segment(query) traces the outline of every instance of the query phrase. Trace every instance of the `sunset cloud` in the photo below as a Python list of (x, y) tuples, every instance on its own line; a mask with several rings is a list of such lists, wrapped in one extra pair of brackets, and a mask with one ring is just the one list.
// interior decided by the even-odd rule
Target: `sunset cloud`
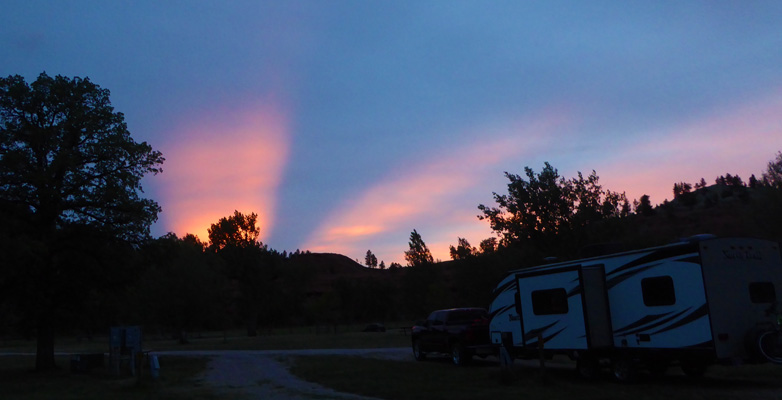
[(631, 201), (647, 193), (655, 204), (672, 199), (672, 184), (683, 181), (695, 184), (703, 177), (708, 184), (713, 184), (716, 177), (728, 173), (737, 174), (746, 182), (753, 173), (759, 178), (766, 165), (782, 147), (782, 89), (745, 104), (739, 104), (729, 111), (716, 112), (682, 124), (671, 126), (655, 131), (645, 132), (638, 137), (644, 138), (627, 147), (613, 151), (610, 161), (599, 161), (596, 167), (603, 183), (613, 190), (626, 191)]
[(213, 223), (237, 210), (244, 213), (257, 212), (262, 241), (275, 221), (274, 214), (277, 190), (289, 152), (289, 138), (287, 116), (271, 102), (264, 102), (236, 111), (189, 116), (191, 120), (171, 133), (171, 140), (162, 148), (166, 159), (161, 177), (162, 185), (161, 191), (164, 208), (161, 217), (164, 226), (181, 236), (187, 233), (195, 234), (203, 240), (207, 240), (207, 229)]
[[(492, 235), (488, 224), (477, 219), (479, 201), (491, 195), (491, 189), (485, 187), (488, 178), (501, 177), (500, 166), (525, 154), (534, 153), (547, 144), (553, 134), (569, 121), (560, 114), (550, 110), (535, 119), (521, 120), (504, 126), (471, 130), (460, 136), (471, 143), (432, 154), (425, 161), (395, 170), (379, 183), (369, 188), (361, 195), (334, 212), (314, 231), (303, 247), (315, 251), (328, 251), (351, 255), (362, 255), (370, 248), (382, 261), (403, 263), (403, 251), (407, 249), (407, 236), (399, 237), (399, 232), (417, 229), (427, 243), (435, 258), (449, 259), (448, 246), (456, 243), (457, 237), (467, 237), (476, 247), (479, 241)], [(492, 140), (478, 140), (491, 129)]]

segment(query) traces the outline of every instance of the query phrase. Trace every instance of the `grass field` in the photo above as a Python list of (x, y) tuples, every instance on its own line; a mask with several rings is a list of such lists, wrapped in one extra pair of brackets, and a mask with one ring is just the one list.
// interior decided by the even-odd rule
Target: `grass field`
[[(89, 400), (110, 398), (114, 400), (159, 399), (184, 399), (207, 400), (220, 398), (201, 384), (198, 377), (206, 368), (209, 359), (172, 356), (160, 356), (161, 376), (159, 380), (153, 380), (146, 376), (140, 381), (130, 376), (117, 377), (105, 370), (94, 370), (88, 374), (77, 374), (70, 371), (70, 353), (105, 353), (109, 351), (108, 337), (96, 337), (91, 340), (64, 337), (58, 339), (56, 345), (58, 371), (47, 373), (34, 373), (35, 351), (35, 342), (30, 340), (2, 340), (0, 348), (0, 353), (25, 353), (26, 355), (0, 355), (0, 400), (67, 399)], [(408, 346), (410, 338), (398, 330), (390, 330), (384, 333), (362, 333), (360, 327), (342, 327), (285, 329), (267, 331), (257, 337), (248, 337), (239, 331), (192, 335), (188, 344), (179, 344), (176, 340), (159, 338), (145, 339), (144, 350), (156, 351), (187, 350), (259, 350), (329, 348), (371, 348)]]
[[(193, 333), (188, 338), (189, 343), (181, 344), (175, 340), (158, 335), (145, 334), (143, 346), (145, 350), (159, 351), (168, 350), (268, 350), (320, 348), (324, 349), (343, 348), (373, 348), (402, 347), (410, 345), (410, 336), (397, 328), (390, 329), (386, 332), (378, 333), (368, 333), (360, 332), (365, 325), (340, 325), (340, 326), (285, 328), (267, 330), (254, 337), (248, 337), (244, 331), (238, 331)], [(97, 336), (90, 340), (67, 337), (57, 338), (55, 348), (58, 353), (89, 353), (109, 351), (108, 336)], [(17, 352), (30, 353), (35, 351), (35, 340), (5, 339), (0, 342), (0, 353)]]
[(511, 384), (500, 384), (500, 370), (495, 362), (478, 362), (463, 368), (454, 367), (445, 359), (422, 362), (381, 360), (342, 356), (308, 356), (296, 358), (292, 371), (300, 377), (337, 390), (385, 399), (447, 399), (451, 400), (524, 398), (537, 399), (665, 399), (669, 400), (686, 399), (782, 399), (782, 367), (771, 365), (735, 367), (713, 367), (701, 380), (690, 380), (675, 367), (664, 377), (641, 376), (637, 383), (629, 384), (615, 383), (608, 375), (594, 381), (586, 381), (577, 377), (573, 368), (547, 368), (544, 379), (535, 367), (523, 366), (517, 361), (514, 365), (515, 378)]
[[(496, 399), (515, 398), (552, 399), (701, 399), (782, 399), (782, 366), (769, 365), (734, 367), (712, 367), (703, 379), (694, 381), (686, 377), (676, 368), (671, 368), (667, 376), (660, 378), (644, 375), (634, 384), (617, 384), (607, 375), (593, 382), (578, 379), (569, 361), (556, 358), (548, 364), (545, 377), (541, 379), (538, 369), (517, 361), (514, 365), (515, 378), (511, 384), (501, 384), (499, 367), (495, 359), (479, 360), (464, 368), (456, 368), (445, 358), (432, 357), (424, 362), (413, 362), (411, 353), (409, 361), (394, 361), (345, 356), (301, 356), (287, 361), (293, 365), (292, 372), (304, 379), (341, 391), (386, 399)], [(33, 373), (34, 356), (0, 356), (0, 400), (59, 399), (100, 399), (125, 400), (148, 399), (184, 399), (209, 400), (220, 398), (200, 382), (198, 377), (206, 368), (208, 359), (173, 356), (160, 356), (161, 378), (156, 381), (146, 378), (138, 382), (134, 377), (116, 377), (104, 370), (85, 374), (70, 373), (68, 355), (57, 356), (61, 371), (43, 374)], [(286, 330), (272, 331), (256, 337), (241, 336), (241, 332), (216, 333), (192, 336), (190, 344), (182, 345), (170, 339), (145, 340), (145, 350), (210, 350), (408, 347), (410, 338), (397, 330), (380, 333), (363, 333), (353, 328), (340, 330)], [(63, 338), (58, 340), (57, 351), (63, 353), (107, 351), (107, 338), (85, 341)], [(0, 352), (34, 352), (34, 342), (5, 340)]]
[(195, 377), (206, 368), (207, 358), (166, 357), (159, 362), (166, 368), (157, 381), (147, 377), (139, 381), (131, 376), (115, 376), (106, 370), (94, 370), (87, 374), (72, 373), (68, 367), (70, 356), (57, 356), (57, 362), (61, 369), (57, 371), (42, 373), (34, 372), (34, 356), (0, 356), (0, 398), (7, 400), (48, 400), (52, 399), (75, 400), (110, 399), (114, 400), (161, 399), (180, 399), (209, 400), (217, 398), (207, 389), (201, 386)]

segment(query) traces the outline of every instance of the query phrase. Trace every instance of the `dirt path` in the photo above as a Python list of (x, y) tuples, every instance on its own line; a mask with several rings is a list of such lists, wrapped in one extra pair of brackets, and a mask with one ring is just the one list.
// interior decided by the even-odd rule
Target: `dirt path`
[(389, 349), (338, 349), (246, 351), (182, 351), (158, 352), (159, 355), (192, 355), (212, 357), (208, 368), (203, 378), (205, 383), (214, 389), (220, 395), (234, 399), (302, 400), (315, 399), (363, 399), (368, 400), (372, 398), (338, 392), (320, 385), (299, 379), (287, 370), (290, 356), (307, 355), (357, 355), (376, 358), (406, 360), (413, 359), (409, 348), (391, 348)]

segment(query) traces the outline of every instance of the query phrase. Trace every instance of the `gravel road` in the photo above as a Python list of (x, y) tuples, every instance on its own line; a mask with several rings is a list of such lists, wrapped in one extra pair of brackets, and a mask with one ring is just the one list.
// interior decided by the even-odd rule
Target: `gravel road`
[[(413, 360), (410, 349), (406, 348), (356, 349), (279, 350), (257, 351), (180, 351), (154, 352), (158, 355), (205, 356), (212, 358), (203, 378), (204, 383), (223, 396), (235, 399), (293, 400), (324, 399), (373, 399), (367, 397), (337, 392), (331, 389), (298, 378), (288, 371), (289, 356), (308, 355), (354, 355), (377, 358), (400, 360)], [(161, 370), (166, 367), (161, 364)]]

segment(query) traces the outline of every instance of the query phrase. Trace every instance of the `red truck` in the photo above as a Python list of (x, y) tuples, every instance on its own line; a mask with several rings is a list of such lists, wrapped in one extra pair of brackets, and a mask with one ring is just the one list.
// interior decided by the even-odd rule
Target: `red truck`
[(412, 348), (415, 359), (421, 361), (425, 359), (428, 353), (439, 353), (450, 354), (454, 364), (459, 366), (469, 363), (473, 356), (484, 357), (497, 354), (497, 347), (491, 343), (489, 332), (489, 316), (485, 308), (455, 308), (453, 309), (438, 310), (431, 313), (426, 320), (417, 322), (412, 328)]

